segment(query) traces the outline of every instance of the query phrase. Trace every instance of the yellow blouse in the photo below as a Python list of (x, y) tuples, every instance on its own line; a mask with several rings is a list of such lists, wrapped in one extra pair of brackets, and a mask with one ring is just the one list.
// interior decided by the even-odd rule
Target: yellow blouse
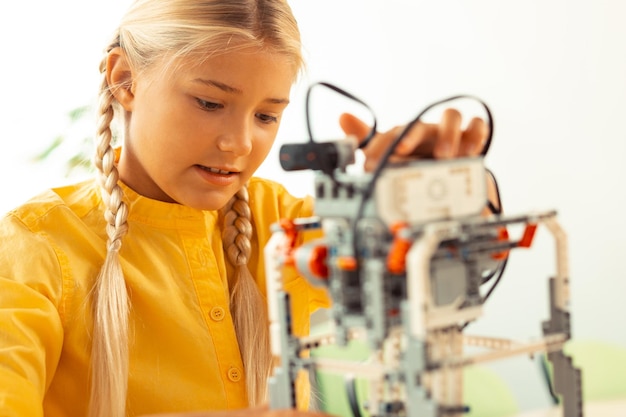
[[(160, 412), (231, 409), (246, 407), (243, 368), (228, 306), (227, 265), (225, 261), (216, 213), (148, 199), (123, 186), (125, 195), (130, 205), (129, 232), (124, 238), (120, 254), (131, 301), (130, 369), (127, 408), (128, 416)], [(9, 213), (0, 222), (0, 412), (2, 416), (52, 417), (85, 416), (89, 395), (90, 332), (93, 326), (89, 294), (104, 257), (106, 237), (102, 203), (94, 180), (48, 191)], [(254, 231), (249, 267), (264, 294), (265, 288), (263, 248), (270, 236), (269, 226), (280, 219), (309, 216), (312, 211), (312, 199), (296, 199), (278, 184), (267, 180), (251, 179), (249, 189)], [(292, 295), (294, 332), (307, 334), (310, 312), (328, 305), (326, 294), (295, 274), (287, 280), (286, 287)]]

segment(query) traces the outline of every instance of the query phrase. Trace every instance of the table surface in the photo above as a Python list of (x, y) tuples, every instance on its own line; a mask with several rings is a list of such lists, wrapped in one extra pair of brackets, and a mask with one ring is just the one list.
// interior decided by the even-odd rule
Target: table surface
[[(584, 417), (622, 417), (626, 416), (626, 399), (621, 400), (617, 400), (598, 403), (589, 403), (584, 405)], [(517, 417), (564, 417), (561, 407), (555, 407), (550, 409), (529, 411), (518, 415)]]

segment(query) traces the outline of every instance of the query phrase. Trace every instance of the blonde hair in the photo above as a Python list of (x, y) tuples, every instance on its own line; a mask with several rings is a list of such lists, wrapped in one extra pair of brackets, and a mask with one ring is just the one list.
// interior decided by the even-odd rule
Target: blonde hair
[[(107, 50), (118, 46), (122, 48), (132, 69), (137, 73), (147, 70), (156, 62), (174, 64), (190, 56), (201, 59), (241, 47), (254, 47), (265, 48), (288, 57), (294, 66), (295, 74), (303, 67), (299, 30), (286, 0), (136, 0), (124, 17)], [(106, 55), (100, 66), (103, 77), (99, 98), (97, 140), (95, 159), (104, 207), (108, 240), (105, 260), (93, 290), (94, 327), (92, 341), (92, 369), (89, 417), (124, 417), (128, 383), (129, 329), (130, 304), (119, 256), (123, 238), (128, 230), (128, 207), (124, 201), (112, 143), (111, 123), (118, 108), (112, 90), (121, 86), (108, 85), (106, 78)], [(271, 365), (265, 303), (247, 267), (251, 248), (252, 223), (247, 188), (242, 188), (220, 212), (223, 220), (223, 243), (227, 260), (234, 266), (234, 272), (228, 279), (231, 301), (231, 312), (246, 373), (246, 384), (249, 404), (253, 406), (265, 401), (267, 396), (267, 381)]]

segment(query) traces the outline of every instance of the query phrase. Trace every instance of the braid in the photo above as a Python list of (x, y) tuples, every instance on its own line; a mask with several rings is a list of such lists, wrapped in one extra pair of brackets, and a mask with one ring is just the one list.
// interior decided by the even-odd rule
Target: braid
[(223, 236), (223, 243), (227, 258), (235, 268), (235, 273), (229, 279), (229, 286), (231, 291), (230, 305), (243, 362), (246, 372), (246, 383), (249, 405), (254, 406), (267, 401), (267, 381), (271, 367), (271, 357), (269, 345), (267, 314), (263, 298), (247, 266), (250, 257), (252, 228), (247, 187), (242, 187), (222, 210), (224, 221)]
[(129, 299), (119, 257), (121, 242), (128, 229), (127, 221), (128, 207), (123, 201), (123, 194), (118, 182), (119, 175), (115, 162), (115, 154), (111, 144), (113, 134), (110, 127), (114, 114), (113, 103), (114, 99), (104, 74), (99, 99), (97, 136), (98, 140), (94, 162), (99, 172), (99, 182), (105, 209), (104, 216), (107, 223), (106, 230), (108, 237), (106, 258), (94, 287), (93, 298), (94, 324), (92, 346), (92, 379), (89, 417), (123, 417), (125, 414), (128, 379), (128, 329)]

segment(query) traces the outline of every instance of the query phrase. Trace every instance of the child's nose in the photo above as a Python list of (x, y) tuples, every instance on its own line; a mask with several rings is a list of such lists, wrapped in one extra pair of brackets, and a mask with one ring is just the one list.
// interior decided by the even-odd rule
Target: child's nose
[(238, 156), (244, 156), (250, 154), (252, 147), (252, 133), (250, 128), (244, 124), (240, 124), (239, 126), (231, 126), (230, 130), (221, 135), (217, 143), (219, 150), (236, 154)]

